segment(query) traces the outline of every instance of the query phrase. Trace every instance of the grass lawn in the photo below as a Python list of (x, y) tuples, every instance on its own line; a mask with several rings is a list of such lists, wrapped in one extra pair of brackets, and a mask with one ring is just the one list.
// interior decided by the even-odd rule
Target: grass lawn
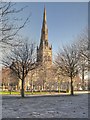
[[(41, 95), (50, 94), (54, 94), (56, 92), (49, 93), (51, 92), (33, 92), (33, 93), (28, 91), (27, 93), (25, 90), (25, 94), (28, 95)], [(10, 91), (0, 91), (0, 95), (10, 95)], [(11, 94), (14, 95), (20, 95), (20, 92), (18, 91), (12, 91)]]
[[(0, 91), (0, 95), (10, 95), (10, 91)], [(11, 94), (16, 95), (20, 95), (20, 92), (18, 92), (12, 91)]]
[[(29, 91), (25, 91), (25, 95), (48, 95), (52, 94), (50, 95), (59, 94), (63, 93), (64, 92), (57, 93), (59, 92), (33, 92), (33, 93)], [(0, 95), (10, 95), (10, 91), (0, 91)], [(85, 93), (90, 93), (90, 91), (74, 91), (74, 94)], [(13, 91), (12, 90), (11, 95), (20, 95), (20, 92), (18, 91)], [(71, 93), (67, 93), (65, 94), (69, 94)]]

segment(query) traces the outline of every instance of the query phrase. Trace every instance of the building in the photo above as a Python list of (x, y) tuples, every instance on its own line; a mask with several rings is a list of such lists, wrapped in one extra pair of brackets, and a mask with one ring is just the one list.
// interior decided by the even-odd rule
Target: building
[[(28, 86), (28, 85), (30, 86), (25, 88), (31, 88), (32, 90), (34, 85), (36, 87), (34, 88), (39, 90), (41, 89), (45, 89), (45, 82), (47, 85), (46, 81), (47, 83), (48, 79), (50, 80), (50, 78), (48, 78), (50, 76), (52, 67), (52, 46), (49, 45), (48, 38), (48, 30), (47, 23), (46, 14), (46, 10), (44, 6), (44, 8), (43, 19), (41, 33), (40, 43), (38, 47), (37, 45), (37, 57), (36, 66), (34, 70), (30, 71), (28, 76), (26, 78), (26, 86)], [(33, 84), (32, 82), (33, 79)]]
[(17, 77), (12, 71), (12, 70), (6, 67), (2, 68), (2, 72), (1, 70), (2, 74), (2, 77), (1, 75), (2, 80), (0, 84), (0, 89), (4, 90), (2, 91), (6, 90), (8, 91), (9, 90), (17, 90), (18, 89), (18, 85), (19, 81)]
[(47, 67), (51, 67), (52, 63), (52, 46), (49, 45), (48, 38), (48, 30), (46, 16), (46, 10), (44, 7), (43, 21), (42, 27), (41, 34), (40, 44), (38, 48), (37, 46), (37, 62), (39, 65), (43, 65), (43, 64), (47, 66)]

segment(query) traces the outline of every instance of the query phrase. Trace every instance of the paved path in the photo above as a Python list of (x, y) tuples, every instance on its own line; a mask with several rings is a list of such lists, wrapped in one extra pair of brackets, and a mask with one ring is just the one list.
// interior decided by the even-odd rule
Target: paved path
[(2, 107), (2, 114), (3, 118), (87, 118), (88, 116), (88, 94), (80, 94), (78, 95), (73, 96), (65, 95), (48, 96), (27, 96), (27, 97), (22, 99), (18, 96), (3, 96)]

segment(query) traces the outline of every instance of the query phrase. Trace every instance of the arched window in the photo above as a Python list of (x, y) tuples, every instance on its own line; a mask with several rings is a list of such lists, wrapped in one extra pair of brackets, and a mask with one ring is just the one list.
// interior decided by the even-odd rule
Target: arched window
[(45, 45), (48, 46), (48, 41), (45, 41)]
[(47, 61), (47, 56), (44, 56), (45, 61)]
[(49, 55), (48, 57), (48, 61), (51, 61), (51, 57)]

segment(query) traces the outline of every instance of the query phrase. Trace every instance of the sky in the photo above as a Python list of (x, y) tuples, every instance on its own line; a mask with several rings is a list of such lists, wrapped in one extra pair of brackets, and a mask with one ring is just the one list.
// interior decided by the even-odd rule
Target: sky
[(69, 44), (71, 43), (71, 41), (75, 40), (79, 34), (81, 34), (83, 30), (87, 27), (88, 23), (88, 3), (86, 2), (55, 2), (57, 3), (49, 2), (46, 3), (42, 2), (20, 2), (16, 4), (17, 9), (18, 8), (20, 8), (24, 6), (29, 6), (22, 12), (24, 13), (19, 16), (22, 17), (24, 20), (30, 13), (30, 21), (26, 27), (22, 32), (21, 30), (21, 35), (22, 33), (24, 37), (28, 38), (37, 42), (37, 44), (39, 44), (41, 35), (41, 30), (42, 26), (43, 16), (44, 6), (46, 7), (47, 17), (48, 33), (49, 39), (49, 43), (52, 44), (53, 50), (53, 54), (55, 54), (62, 45)]
[(21, 31), (21, 34), (26, 38), (28, 38), (33, 41), (37, 41), (35, 42), (39, 45), (40, 42), (41, 32), (43, 17), (44, 6), (46, 7), (47, 17), (48, 33), (49, 39), (49, 43), (52, 44), (53, 51), (53, 55), (57, 52), (60, 47), (62, 47), (62, 45), (69, 44), (74, 40), (76, 39), (78, 35), (82, 33), (85, 28), (87, 27), (88, 23), (88, 3), (86, 2), (19, 2), (16, 4), (16, 8), (20, 8), (24, 6), (29, 6), (22, 12), (24, 13), (19, 16), (22, 17), (24, 20), (30, 13), (30, 21), (24, 29), (24, 30)]

